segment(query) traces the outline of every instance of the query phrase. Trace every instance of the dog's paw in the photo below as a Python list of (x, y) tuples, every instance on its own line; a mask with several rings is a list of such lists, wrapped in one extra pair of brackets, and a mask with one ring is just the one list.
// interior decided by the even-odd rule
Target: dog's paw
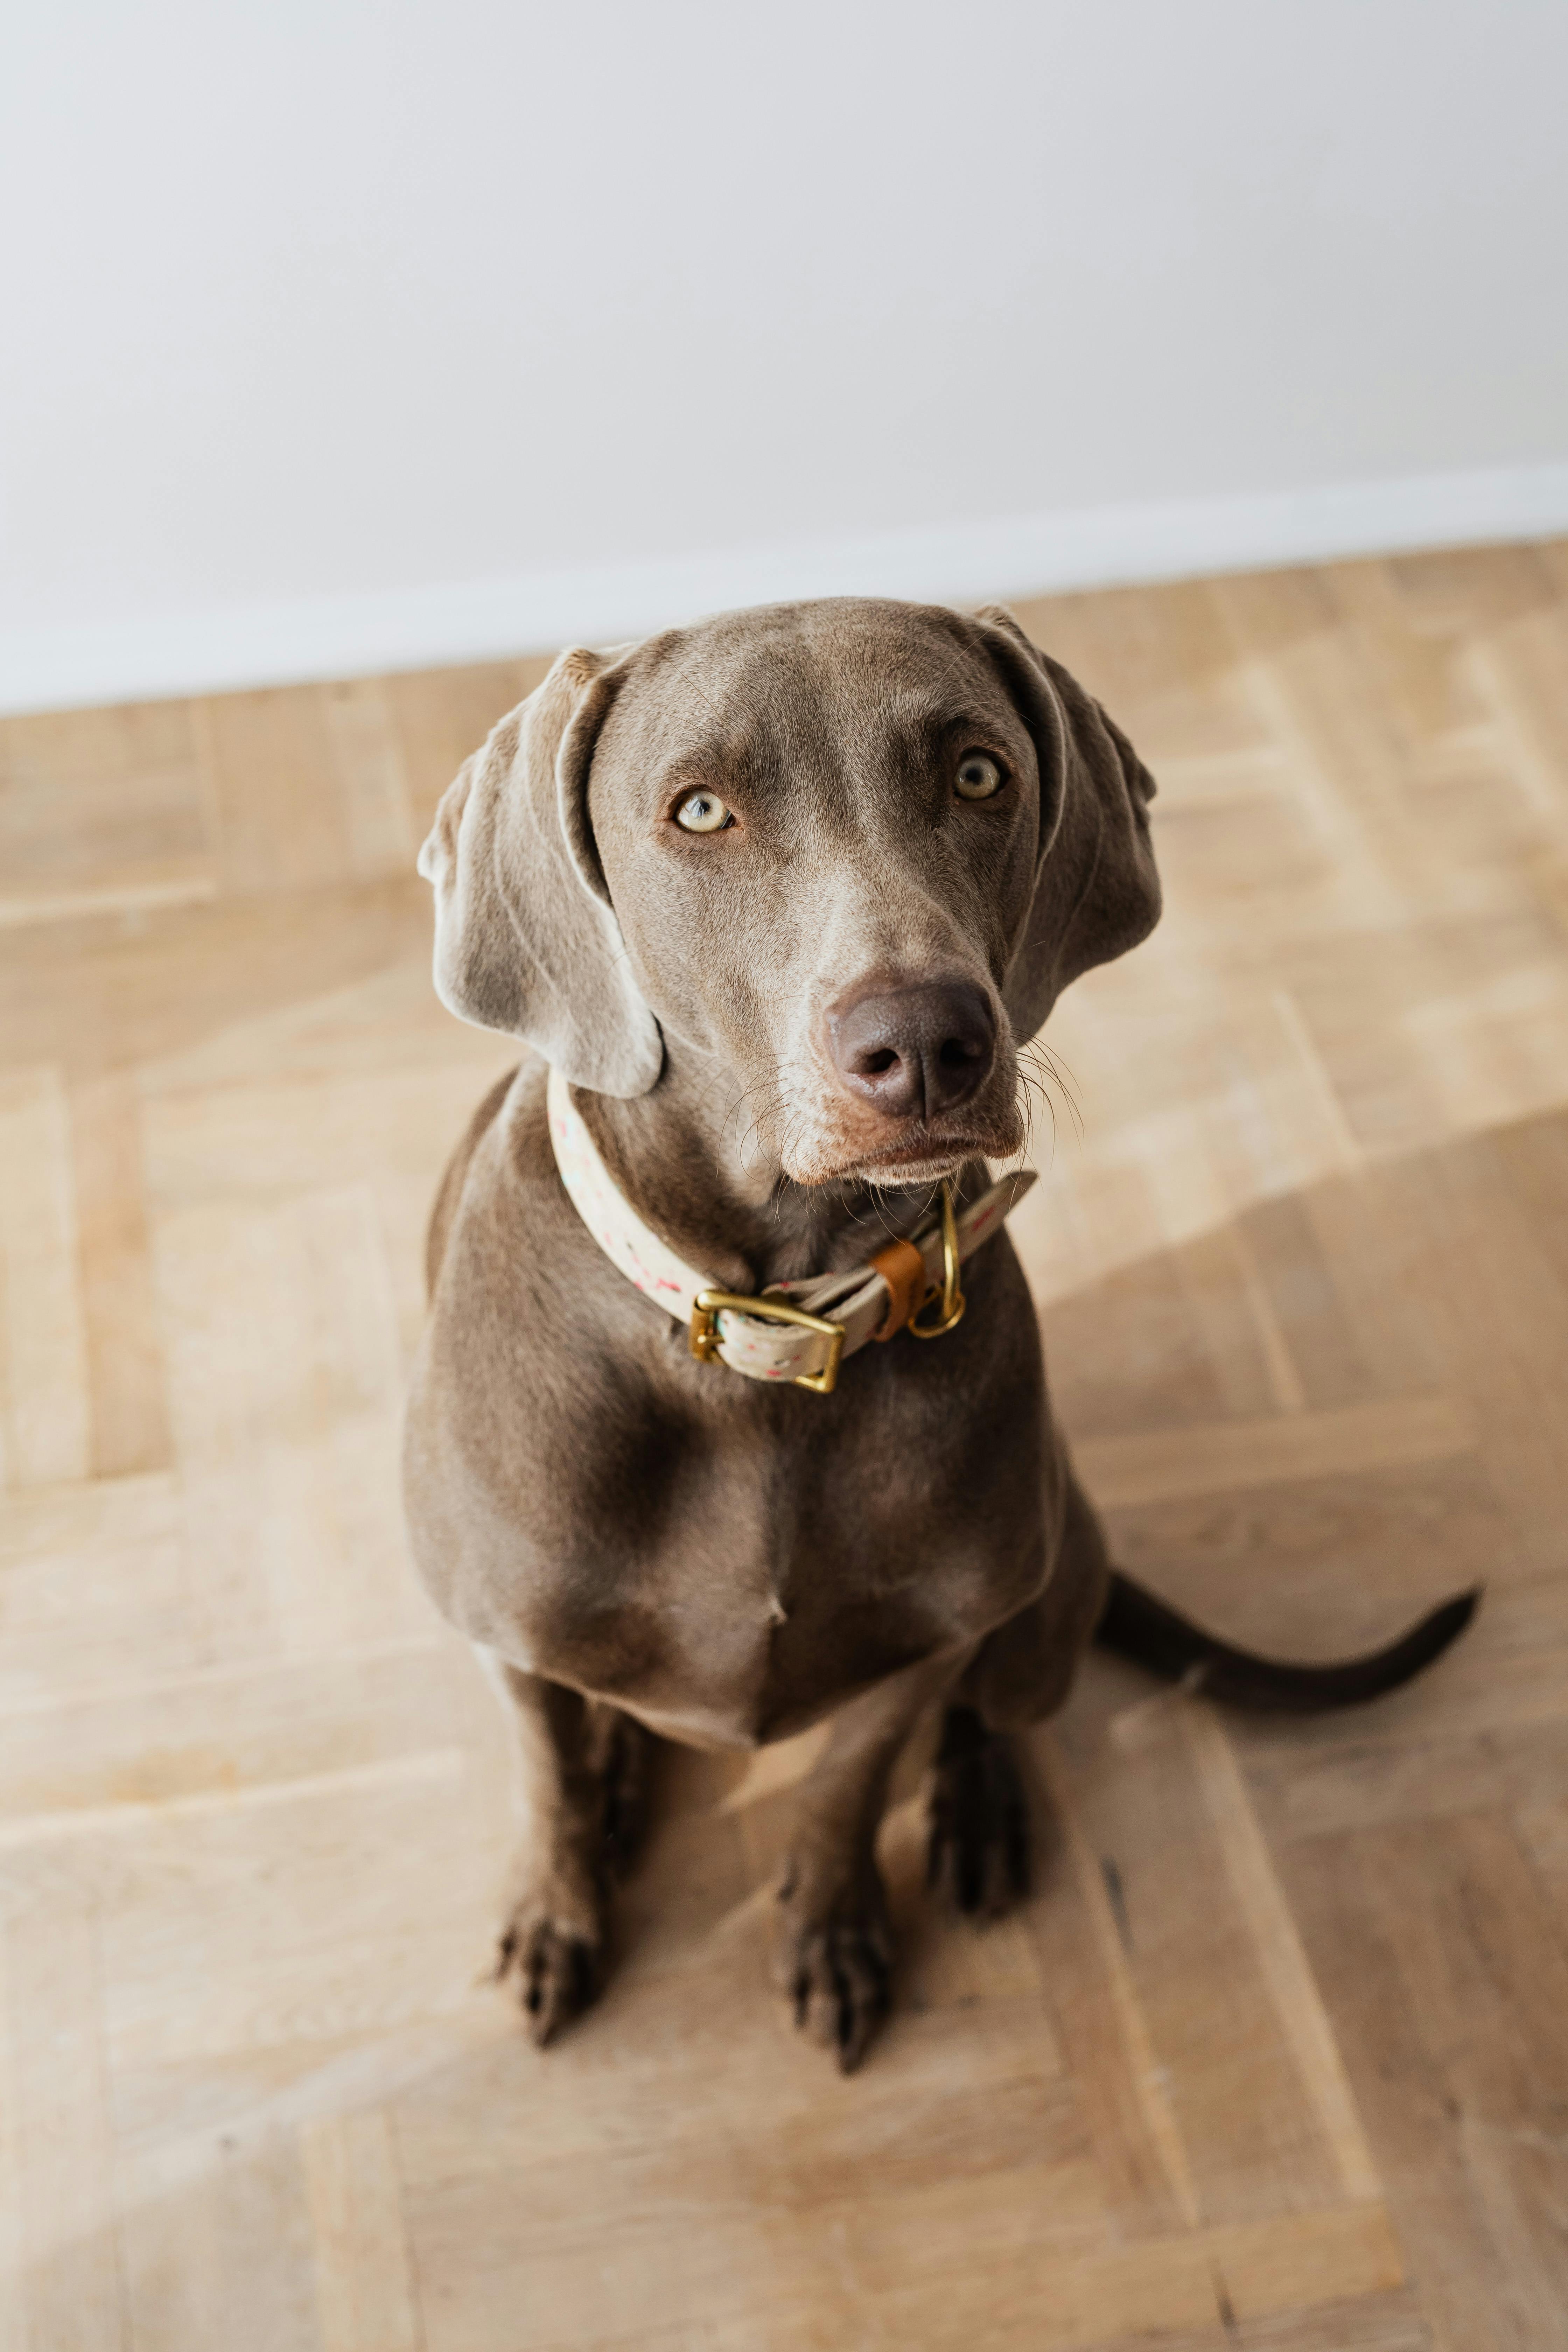
[(558, 1889), (521, 1895), (500, 1934), (495, 1975), (500, 1983), (515, 1979), (529, 2035), (537, 2047), (544, 2048), (595, 2000), (600, 1987), (604, 1957), (603, 1931), (596, 1904)]
[(988, 1729), (975, 1710), (958, 1705), (948, 1709), (937, 1758), (931, 1802), (927, 1885), (945, 1891), (962, 1913), (983, 1919), (1001, 1916), (1029, 1895), (1031, 1881), (1031, 1836), (1026, 1791), (1007, 1739)]
[(879, 1878), (872, 1869), (828, 1895), (807, 1895), (795, 1875), (787, 1872), (780, 1895), (781, 1913), (775, 1970), (793, 2007), (795, 2024), (834, 2054), (841, 2073), (857, 2070), (890, 2006), (891, 1951), (885, 1897)]

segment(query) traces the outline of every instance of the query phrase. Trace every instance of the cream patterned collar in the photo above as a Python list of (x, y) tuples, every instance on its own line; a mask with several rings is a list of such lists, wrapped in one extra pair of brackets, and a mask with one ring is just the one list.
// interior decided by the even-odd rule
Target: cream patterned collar
[[(1034, 1171), (1010, 1172), (962, 1211), (954, 1211), (945, 1184), (942, 1210), (909, 1240), (892, 1241), (867, 1264), (847, 1272), (790, 1280), (747, 1299), (727, 1292), (679, 1256), (647, 1224), (615, 1184), (559, 1071), (550, 1069), (547, 1100), (550, 1134), (563, 1183), (584, 1223), (605, 1254), (644, 1294), (689, 1328), (693, 1355), (756, 1380), (794, 1382), (826, 1394), (833, 1390), (841, 1360), (874, 1339), (889, 1340), (908, 1326), (919, 1338), (933, 1338), (952, 1328), (963, 1311), (957, 1266), (994, 1233), (1036, 1180)], [(914, 1321), (927, 1301), (939, 1298), (943, 1312), (935, 1326)]]

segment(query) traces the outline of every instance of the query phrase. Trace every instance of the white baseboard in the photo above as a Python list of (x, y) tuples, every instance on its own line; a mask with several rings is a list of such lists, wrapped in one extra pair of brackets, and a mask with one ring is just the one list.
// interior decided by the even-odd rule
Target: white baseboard
[(0, 713), (76, 707), (507, 657), (576, 641), (606, 644), (710, 611), (774, 600), (846, 593), (962, 603), (1445, 546), (1528, 540), (1568, 532), (1568, 462), (1540, 466), (1375, 480), (1275, 493), (1069, 510), (817, 543), (751, 548), (526, 573), (512, 578), (221, 609), (89, 627), (0, 632)]

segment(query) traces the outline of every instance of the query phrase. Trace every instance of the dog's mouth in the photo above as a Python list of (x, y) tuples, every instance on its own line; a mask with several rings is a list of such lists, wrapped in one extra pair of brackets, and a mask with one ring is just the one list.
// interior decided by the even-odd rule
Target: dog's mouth
[(784, 1155), (784, 1170), (795, 1181), (808, 1185), (846, 1183), (900, 1188), (933, 1185), (975, 1160), (1004, 1161), (1015, 1157), (1025, 1141), (1026, 1123), (1016, 1095), (998, 1101), (989, 1087), (984, 1098), (967, 1101), (929, 1119), (917, 1115), (897, 1119), (839, 1118), (832, 1120), (805, 1150)]
[(961, 1167), (973, 1160), (1010, 1156), (995, 1136), (977, 1132), (910, 1134), (860, 1155), (837, 1172), (841, 1179), (902, 1185), (928, 1184), (956, 1174)]

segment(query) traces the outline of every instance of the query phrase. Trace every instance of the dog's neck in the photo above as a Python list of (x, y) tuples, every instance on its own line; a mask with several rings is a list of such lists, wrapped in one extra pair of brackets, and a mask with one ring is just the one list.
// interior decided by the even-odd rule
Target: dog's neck
[(927, 1212), (933, 1193), (930, 1186), (894, 1191), (849, 1181), (806, 1186), (790, 1178), (759, 1135), (741, 1080), (727, 1066), (667, 1039), (665, 1068), (651, 1092), (630, 1101), (578, 1091), (573, 1097), (615, 1183), (651, 1227), (723, 1286), (749, 1294), (784, 1279), (848, 1268), (865, 1262), (893, 1235), (907, 1234)]

